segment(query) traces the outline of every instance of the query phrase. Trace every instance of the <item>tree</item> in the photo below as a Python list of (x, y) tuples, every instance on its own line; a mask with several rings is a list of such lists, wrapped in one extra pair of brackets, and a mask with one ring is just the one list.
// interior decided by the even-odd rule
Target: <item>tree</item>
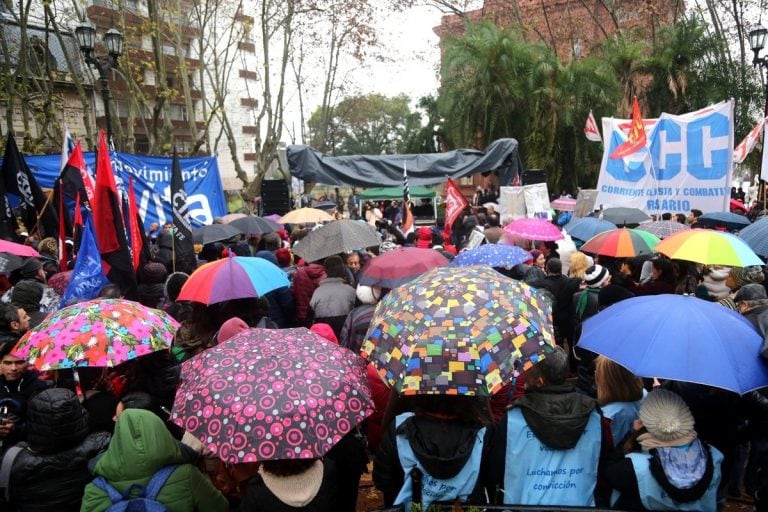
[[(421, 129), (421, 116), (417, 113), (412, 113), (409, 108), (409, 98), (405, 95), (389, 98), (379, 94), (368, 95), (345, 98), (334, 107), (334, 115), (330, 122), (326, 122), (322, 108), (318, 108), (310, 118), (308, 124), (311, 134), (316, 135), (311, 140), (312, 147), (330, 147), (333, 154), (341, 155), (364, 154), (385, 154), (400, 153), (406, 146), (406, 141), (413, 137), (414, 133)], [(325, 136), (329, 137), (327, 141), (320, 139)]]

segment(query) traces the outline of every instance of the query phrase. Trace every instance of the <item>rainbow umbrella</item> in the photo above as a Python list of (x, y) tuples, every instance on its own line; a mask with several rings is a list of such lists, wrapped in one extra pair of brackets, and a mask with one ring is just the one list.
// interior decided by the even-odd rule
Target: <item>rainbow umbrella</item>
[(593, 237), (584, 244), (580, 250), (587, 253), (596, 254), (613, 257), (634, 257), (640, 255), (653, 253), (653, 247), (660, 241), (657, 237), (646, 232), (640, 232), (625, 228), (619, 228), (601, 233)]
[(285, 272), (272, 263), (263, 258), (251, 257), (231, 256), (204, 265), (195, 270), (183, 286), (177, 300), (184, 301), (193, 301), (205, 304), (212, 304), (234, 299), (260, 297), (271, 291), (291, 285)]
[(516, 220), (505, 227), (504, 231), (507, 235), (527, 240), (544, 241), (555, 241), (565, 238), (557, 226), (546, 220), (535, 218), (527, 218), (523, 217)]
[(17, 357), (28, 360), (39, 371), (89, 366), (96, 367), (113, 367), (140, 356), (168, 348), (179, 325), (175, 320), (164, 312), (146, 307), (138, 303), (121, 299), (96, 299), (69, 306), (51, 314), (42, 322), (30, 330), (20, 339), (13, 352)]
[(667, 238), (656, 245), (655, 250), (673, 259), (685, 260), (710, 265), (719, 265), (741, 267), (765, 264), (743, 240), (733, 235), (723, 232), (701, 229), (692, 229), (677, 233)]

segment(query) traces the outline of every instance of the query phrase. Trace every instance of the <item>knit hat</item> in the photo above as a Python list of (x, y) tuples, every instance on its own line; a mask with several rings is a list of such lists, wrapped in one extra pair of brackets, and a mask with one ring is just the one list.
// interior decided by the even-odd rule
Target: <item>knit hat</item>
[(181, 272), (174, 272), (167, 277), (165, 284), (165, 295), (170, 301), (175, 302), (183, 286), (189, 277), (188, 274)]
[(17, 306), (26, 310), (27, 312), (40, 310), (40, 302), (43, 296), (44, 286), (42, 283), (32, 280), (22, 280), (15, 285), (11, 291), (10, 302)]
[(265, 250), (261, 250), (261, 251), (256, 252), (255, 257), (258, 257), (264, 259), (277, 266), (278, 265), (278, 261), (275, 255), (270, 251)]
[(735, 285), (736, 289), (743, 287), (745, 285), (753, 283), (762, 283), (764, 279), (764, 274), (761, 266), (750, 266), (748, 267), (735, 267), (731, 268), (729, 274)]
[(420, 248), (430, 248), (432, 241), (432, 231), (429, 227), (423, 226), (417, 230), (417, 237), (416, 246)]
[(165, 283), (168, 273), (165, 265), (159, 262), (152, 262), (152, 261), (145, 264), (142, 268), (142, 275), (144, 283), (149, 284), (156, 284)]
[(599, 288), (603, 286), (608, 282), (610, 275), (606, 268), (598, 264), (597, 264), (590, 267), (586, 270), (584, 280), (587, 286), (593, 288)]
[(237, 334), (248, 329), (249, 327), (240, 317), (233, 317), (223, 323), (216, 337), (218, 343), (222, 343), (228, 340)]
[(756, 284), (747, 284), (741, 287), (736, 293), (733, 298), (734, 302), (761, 300), (768, 299), (768, 295), (766, 294), (766, 290), (764, 286), (760, 284)]
[(601, 308), (605, 308), (623, 300), (631, 298), (635, 296), (634, 294), (622, 286), (614, 284), (610, 284), (601, 288), (598, 294), (598, 306)]
[(359, 300), (363, 304), (371, 305), (376, 304), (381, 295), (381, 289), (377, 287), (376, 288), (359, 284), (356, 290), (356, 295)]
[(654, 437), (663, 441), (671, 441), (692, 434), (694, 430), (695, 422), (689, 408), (680, 396), (670, 391), (663, 389), (655, 389), (645, 397), (641, 405), (639, 412), (640, 419), (647, 430)]
[(274, 254), (280, 267), (287, 267), (291, 265), (293, 257), (291, 251), (286, 248), (279, 248)]
[(38, 270), (42, 268), (42, 264), (37, 258), (31, 257), (25, 261), (19, 269), (19, 275), (23, 278), (32, 278), (37, 274)]
[(535, 263), (536, 259), (543, 253), (540, 250), (535, 249), (530, 251), (531, 258)]

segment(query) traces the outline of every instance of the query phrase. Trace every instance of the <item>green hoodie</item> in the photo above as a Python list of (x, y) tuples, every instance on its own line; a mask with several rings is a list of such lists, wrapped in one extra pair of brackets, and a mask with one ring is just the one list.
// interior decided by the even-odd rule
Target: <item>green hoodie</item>
[[(161, 420), (152, 412), (136, 409), (128, 409), (121, 414), (116, 424), (114, 434), (107, 450), (94, 469), (95, 474), (103, 477), (118, 491), (123, 492), (133, 484), (137, 483), (146, 486), (154, 473), (167, 465), (178, 464), (177, 468), (170, 476), (157, 497), (171, 512), (213, 511), (228, 511), (228, 501), (195, 466), (186, 463), (178, 443), (171, 435)], [(91, 483), (86, 486), (80, 512), (102, 512), (112, 504), (106, 494)]]

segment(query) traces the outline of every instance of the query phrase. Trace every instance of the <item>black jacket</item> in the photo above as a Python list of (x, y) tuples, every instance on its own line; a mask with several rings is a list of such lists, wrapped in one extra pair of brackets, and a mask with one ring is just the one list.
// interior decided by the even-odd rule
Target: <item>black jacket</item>
[(553, 305), (553, 323), (556, 330), (556, 338), (563, 339), (573, 340), (574, 317), (575, 311), (573, 301), (574, 294), (578, 292), (580, 287), (580, 279), (568, 277), (561, 274), (555, 275), (547, 275), (540, 286), (545, 289), (551, 292), (555, 299)]
[(250, 480), (247, 493), (240, 505), (239, 510), (243, 512), (295, 512), (299, 511), (310, 512), (334, 512), (338, 510), (336, 501), (338, 480), (336, 469), (332, 461), (326, 460), (323, 463), (323, 479), (319, 491), (312, 501), (303, 507), (299, 508), (289, 506), (276, 497), (267, 487), (260, 475), (256, 475)]
[[(404, 483), (404, 472), (399, 459), (396, 438), (396, 434), (402, 434), (406, 436), (417, 458), (429, 475), (438, 479), (446, 479), (451, 478), (460, 472), (467, 462), (473, 450), (477, 433), (483, 426), (478, 423), (460, 423), (438, 419), (428, 416), (412, 416), (400, 425), (396, 433), (394, 420), (388, 427), (382, 439), (379, 450), (374, 459), (373, 480), (377, 488), (383, 493), (385, 506), (392, 506)], [(478, 478), (478, 483), (470, 498), (470, 502), (477, 502), (481, 488), (481, 482)]]
[(89, 460), (108, 447), (110, 436), (106, 433), (88, 434), (88, 416), (73, 393), (68, 390), (57, 388), (45, 391), (30, 402), (27, 413), (28, 442), (18, 444), (25, 449), (16, 457), (12, 468), (10, 486), (11, 501), (18, 511), (51, 512), (79, 511), (84, 487), (92, 478), (87, 466)]

